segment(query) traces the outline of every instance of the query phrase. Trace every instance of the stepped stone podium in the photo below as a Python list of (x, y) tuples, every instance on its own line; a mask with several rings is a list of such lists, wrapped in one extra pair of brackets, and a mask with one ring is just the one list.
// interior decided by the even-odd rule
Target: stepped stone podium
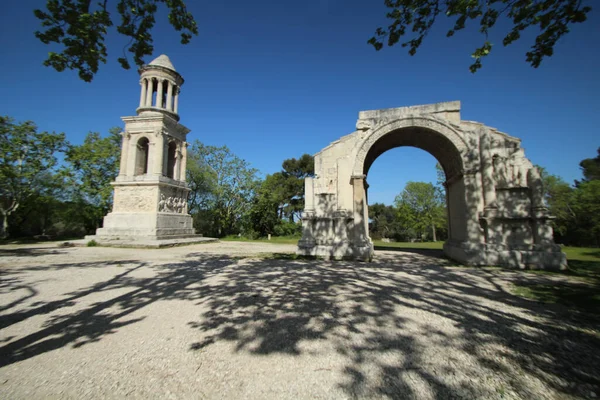
[(188, 188), (186, 182), (186, 136), (191, 131), (179, 122), (178, 110), (180, 89), (184, 81), (166, 55), (162, 55), (140, 69), (141, 96), (136, 116), (122, 117), (125, 127), (123, 133), (119, 175), (112, 184), (114, 188), (114, 198), (112, 212), (105, 216), (102, 228), (97, 229), (95, 236), (87, 236), (86, 240), (94, 240), (101, 244), (117, 245), (136, 244), (157, 247), (175, 244), (211, 240), (195, 234), (192, 217), (188, 214), (187, 205)]

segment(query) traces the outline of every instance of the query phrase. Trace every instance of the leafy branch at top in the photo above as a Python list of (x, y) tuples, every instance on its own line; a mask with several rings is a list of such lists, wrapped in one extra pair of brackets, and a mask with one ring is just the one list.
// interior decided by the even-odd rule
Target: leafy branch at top
[(532, 47), (526, 54), (526, 60), (532, 67), (537, 68), (545, 57), (552, 56), (555, 44), (564, 35), (568, 33), (571, 24), (585, 22), (592, 7), (582, 5), (587, 0), (385, 0), (385, 6), (392, 10), (387, 13), (387, 17), (393, 21), (386, 29), (379, 27), (373, 37), (367, 41), (377, 50), (383, 49), (385, 42), (389, 46), (396, 45), (402, 38), (401, 47), (409, 47), (409, 54), (414, 55), (440, 14), (457, 18), (454, 25), (445, 35), (450, 38), (458, 31), (464, 29), (468, 20), (478, 21), (480, 33), (485, 37), (484, 43), (471, 54), (475, 61), (469, 68), (474, 74), (482, 65), (481, 60), (491, 52), (493, 45), (488, 39), (488, 34), (501, 16), (511, 20), (513, 26), (503, 39), (503, 45), (507, 46), (520, 38), (523, 31), (531, 27), (537, 27), (540, 31)]
[[(34, 10), (35, 15), (40, 21), (45, 30), (36, 32), (35, 36), (45, 44), (56, 43), (62, 44), (64, 48), (61, 52), (49, 52), (48, 58), (44, 61), (44, 65), (53, 67), (60, 72), (66, 69), (77, 70), (81, 79), (89, 83), (98, 71), (100, 62), (106, 63), (107, 53), (105, 38), (108, 30), (113, 24), (106, 0), (94, 3), (90, 0), (47, 0), (46, 10)], [(130, 38), (128, 51), (133, 54), (133, 59), (136, 65), (143, 66), (143, 56), (151, 55), (154, 49), (151, 31), (155, 23), (155, 16), (159, 4), (163, 4), (169, 9), (168, 20), (177, 32), (181, 32), (181, 44), (188, 44), (192, 36), (198, 34), (198, 29), (192, 14), (187, 11), (184, 0), (118, 0), (116, 9), (121, 18), (121, 22), (117, 27), (117, 32)], [(123, 68), (129, 69), (130, 65), (126, 55), (117, 59)]]

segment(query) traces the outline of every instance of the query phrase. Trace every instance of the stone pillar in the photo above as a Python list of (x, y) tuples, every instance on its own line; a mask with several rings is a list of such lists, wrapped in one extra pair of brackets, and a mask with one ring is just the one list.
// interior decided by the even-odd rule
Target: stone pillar
[(533, 208), (536, 209), (546, 208), (544, 204), (543, 195), (543, 182), (539, 172), (537, 168), (533, 167), (527, 173), (527, 183), (529, 187), (531, 195), (531, 203)]
[(305, 179), (305, 211), (310, 212), (314, 212), (314, 181), (312, 177), (308, 177), (306, 178)]
[(140, 83), (141, 85), (141, 91), (139, 107), (144, 107), (145, 103), (146, 95), (147, 82), (146, 79), (142, 79)]
[(127, 169), (126, 174), (127, 176), (131, 176), (135, 175), (135, 166), (137, 154), (137, 141), (135, 140), (128, 140), (128, 152)]
[(177, 144), (175, 156), (175, 162), (173, 178), (179, 181), (180, 179), (180, 172), (182, 161), (181, 143), (179, 141)]
[(122, 137), (122, 144), (120, 162), (119, 172), (119, 176), (123, 176), (127, 175), (127, 169), (128, 165), (127, 165), (129, 149), (129, 145), (130, 137), (128, 133), (124, 131), (121, 133)]
[(164, 80), (160, 79), (159, 79), (157, 83), (158, 86), (157, 91), (156, 103), (156, 107), (161, 108), (163, 108), (163, 96), (164, 84)]
[(181, 165), (180, 170), (180, 180), (184, 182), (186, 181), (186, 177), (187, 157), (187, 148), (188, 144), (187, 142), (183, 142), (181, 147), (182, 153)]
[(178, 112), (178, 107), (179, 91), (180, 93), (179, 87), (175, 87), (175, 93), (174, 106), (174, 110), (173, 110), (176, 115)]
[(162, 132), (159, 132), (157, 136), (156, 143), (154, 147), (153, 162), (153, 166), (152, 171), (154, 175), (159, 175), (159, 176), (163, 174), (164, 154), (164, 136)]
[(167, 91), (167, 101), (166, 108), (168, 111), (172, 111), (173, 109), (173, 83), (172, 85), (171, 81), (167, 80), (167, 86), (168, 84)]
[(365, 179), (365, 175), (356, 175), (352, 176), (353, 196), (353, 215), (354, 225), (353, 240), (356, 246), (362, 246), (367, 242), (368, 234), (368, 222), (364, 221), (365, 217), (365, 188), (364, 183)]
[(482, 185), (484, 197), (485, 208), (497, 208), (497, 202), (495, 188), (495, 182), (493, 162), (491, 151), (491, 139), (489, 133), (484, 133), (480, 140), (480, 151), (482, 174)]
[(151, 107), (152, 105), (153, 85), (153, 78), (149, 78), (148, 80), (147, 78), (146, 98), (146, 101), (145, 106), (147, 107)]

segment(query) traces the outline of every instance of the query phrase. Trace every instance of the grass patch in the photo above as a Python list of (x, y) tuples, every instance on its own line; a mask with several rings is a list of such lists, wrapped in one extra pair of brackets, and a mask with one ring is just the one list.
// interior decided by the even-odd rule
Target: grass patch
[(384, 242), (380, 240), (374, 240), (373, 242), (376, 250), (405, 249), (415, 249), (442, 250), (444, 242), (440, 241), (436, 242)]
[(266, 238), (252, 239), (241, 237), (235, 236), (227, 236), (219, 240), (226, 241), (253, 242), (254, 243), (289, 244), (297, 245), (300, 238), (298, 237), (280, 237), (272, 236), (270, 241)]
[(513, 285), (513, 294), (533, 300), (546, 303), (557, 303), (576, 308), (592, 313), (600, 315), (600, 250), (593, 248), (564, 247), (563, 250), (567, 255), (569, 270), (562, 272), (540, 271), (530, 271), (531, 273), (549, 275), (566, 275), (577, 278), (566, 282), (529, 284), (525, 282)]

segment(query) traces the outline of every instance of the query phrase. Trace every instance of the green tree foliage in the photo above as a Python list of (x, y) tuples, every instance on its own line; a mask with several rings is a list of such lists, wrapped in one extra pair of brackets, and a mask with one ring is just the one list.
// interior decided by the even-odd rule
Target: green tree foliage
[[(116, 12), (121, 19), (116, 31), (129, 39), (127, 51), (132, 54), (135, 65), (142, 66), (144, 56), (152, 54), (154, 49), (151, 31), (155, 23), (155, 16), (159, 6), (165, 6), (168, 10), (168, 20), (175, 30), (181, 32), (181, 44), (187, 44), (193, 35), (198, 35), (197, 25), (191, 13), (187, 11), (184, 0), (116, 0), (112, 2), (106, 0), (98, 2), (87, 0), (47, 0), (45, 10), (35, 9), (34, 14), (40, 21), (44, 31), (36, 31), (35, 35), (43, 44), (59, 43), (64, 49), (60, 52), (49, 52), (48, 58), (44, 61), (44, 65), (53, 67), (59, 72), (66, 69), (77, 70), (81, 79), (89, 83), (98, 71), (100, 62), (106, 63), (107, 53), (105, 38), (110, 27), (114, 25), (113, 16)], [(125, 70), (131, 68), (125, 51), (118, 61)], [(116, 9), (111, 10), (109, 6), (116, 3)]]
[(195, 182), (189, 200), (194, 208), (189, 211), (195, 215), (195, 225), (201, 232), (215, 236), (220, 237), (240, 231), (243, 219), (251, 207), (258, 185), (257, 170), (250, 167), (249, 163), (233, 154), (226, 146), (218, 147), (205, 145), (196, 140), (188, 153), (188, 165), (192, 173), (187, 175)]
[(5, 116), (0, 118), (0, 213), (2, 217), (2, 224), (0, 228), (0, 238), (7, 238), (9, 231), (9, 216), (13, 213), (25, 202), (35, 196), (40, 197), (51, 197), (56, 194), (57, 189), (60, 184), (60, 178), (55, 172), (57, 161), (56, 153), (66, 150), (65, 134), (61, 133), (38, 132), (35, 124), (30, 121), (15, 123), (12, 118)]
[(108, 137), (102, 137), (98, 132), (89, 132), (82, 145), (69, 146), (66, 158), (71, 167), (70, 171), (72, 182), (77, 188), (76, 195), (92, 205), (99, 207), (103, 215), (111, 209), (113, 189), (110, 183), (115, 180), (119, 170), (121, 147), (121, 128), (115, 127), (110, 129)]
[(584, 177), (583, 182), (586, 182), (594, 180), (600, 180), (600, 147), (597, 151), (598, 155), (594, 158), (585, 159), (580, 162), (580, 166)]
[(245, 232), (248, 236), (255, 237), (263, 237), (272, 234), (276, 234), (277, 227), (282, 223), (281, 205), (281, 201), (283, 189), (283, 174), (277, 173), (272, 175), (268, 175), (265, 180), (261, 183), (253, 200), (252, 205), (247, 215), (245, 222)]
[(574, 221), (575, 215), (572, 207), (574, 199), (573, 200), (574, 189), (561, 178), (555, 175), (549, 174), (546, 169), (540, 166), (536, 166), (540, 173), (543, 182), (544, 192), (544, 199), (548, 207), (551, 214), (556, 218), (553, 222), (553, 226), (556, 240), (566, 237), (568, 231), (572, 229)]
[(395, 203), (401, 223), (417, 232), (417, 235), (421, 235), (430, 229), (433, 241), (437, 240), (436, 230), (445, 227), (446, 221), (445, 202), (441, 195), (440, 191), (431, 183), (419, 182), (408, 182), (403, 191), (395, 198)]
[(278, 185), (275, 187), (279, 187), (278, 193), (280, 196), (280, 202), (285, 216), (292, 222), (304, 209), (304, 178), (314, 176), (314, 157), (308, 154), (304, 154), (298, 159), (293, 158), (284, 160), (282, 166), (281, 176), (278, 180)]
[(418, 0), (385, 0), (385, 4), (388, 9), (387, 18), (393, 22), (386, 28), (377, 28), (375, 36), (367, 41), (378, 51), (385, 45), (392, 46), (403, 40), (400, 46), (409, 48), (409, 54), (414, 55), (440, 15), (455, 19), (453, 27), (447, 31), (446, 36), (450, 37), (466, 27), (467, 23), (471, 21), (478, 25), (478, 29), (483, 37), (483, 44), (471, 54), (475, 61), (470, 67), (471, 72), (476, 72), (482, 65), (481, 60), (491, 52), (493, 44), (488, 37), (498, 21), (502, 19), (508, 20), (510, 24), (509, 30), (503, 33), (504, 37), (502, 43), (506, 46), (518, 40), (524, 31), (531, 28), (537, 35), (531, 48), (526, 54), (526, 60), (532, 67), (537, 68), (545, 57), (553, 56), (555, 45), (560, 38), (569, 32), (572, 24), (585, 22), (590, 9), (591, 0), (432, 0), (428, 1)]
[(381, 203), (376, 203), (369, 206), (369, 217), (370, 221), (369, 228), (371, 238), (375, 239), (386, 238), (393, 238), (397, 240), (402, 240), (406, 239), (406, 229), (402, 225), (398, 217), (398, 210), (394, 207), (389, 205), (385, 205)]
[(278, 236), (290, 236), (299, 234), (301, 227), (296, 221), (304, 208), (304, 178), (314, 176), (314, 158), (308, 154), (304, 154), (298, 159), (292, 158), (284, 160), (282, 164), (282, 171), (267, 176), (257, 193), (247, 220), (246, 227), (247, 231), (257, 236), (265, 236), (269, 234), (274, 234)]
[(576, 231), (579, 237), (578, 245), (588, 245), (600, 247), (600, 180), (596, 179), (581, 183), (575, 191), (574, 196), (575, 199), (573, 207), (576, 217)]

